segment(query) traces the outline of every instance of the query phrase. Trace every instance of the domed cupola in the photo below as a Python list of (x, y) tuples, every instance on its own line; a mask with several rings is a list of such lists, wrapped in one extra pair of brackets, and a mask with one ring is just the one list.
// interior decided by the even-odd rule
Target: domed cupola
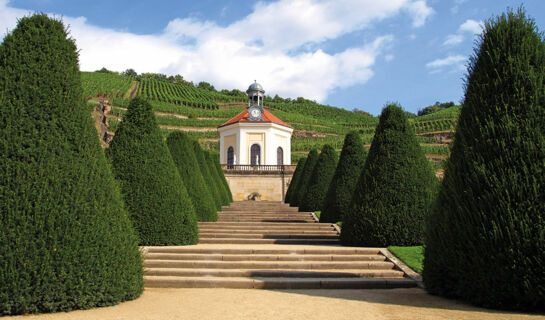
[(265, 91), (264, 90), (262, 86), (254, 80), (254, 83), (249, 86), (246, 92), (248, 96), (248, 107), (250, 107), (254, 105), (258, 106), (262, 108), (263, 106), (263, 100)]

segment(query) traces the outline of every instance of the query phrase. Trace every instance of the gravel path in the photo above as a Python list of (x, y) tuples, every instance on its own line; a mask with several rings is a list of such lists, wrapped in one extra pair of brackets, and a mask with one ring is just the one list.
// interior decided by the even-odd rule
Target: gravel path
[(255, 290), (233, 289), (162, 289), (152, 288), (146, 290), (140, 298), (111, 307), (65, 313), (13, 317), (13, 319), (139, 319), (294, 319), (302, 320), (307, 319), (317, 320), (322, 319), (334, 320), (341, 319), (473, 319), (485, 320), (518, 319), (545, 319), (545, 315), (510, 313), (501, 311), (476, 308), (460, 302), (429, 295), (422, 289), (364, 290)]

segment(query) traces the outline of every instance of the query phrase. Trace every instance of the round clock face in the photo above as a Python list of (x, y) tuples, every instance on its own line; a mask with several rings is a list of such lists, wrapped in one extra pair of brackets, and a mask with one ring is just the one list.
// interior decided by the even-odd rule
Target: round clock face
[(252, 110), (251, 109), (250, 113), (253, 118), (257, 118), (259, 117), (261, 113), (259, 109), (256, 108)]

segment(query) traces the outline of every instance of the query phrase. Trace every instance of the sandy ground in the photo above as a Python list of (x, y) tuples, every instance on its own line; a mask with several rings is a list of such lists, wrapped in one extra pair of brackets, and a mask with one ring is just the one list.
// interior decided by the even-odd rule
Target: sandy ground
[(512, 313), (494, 310), (481, 309), (460, 302), (429, 295), (422, 289), (362, 290), (255, 290), (233, 289), (172, 289), (152, 288), (146, 290), (140, 298), (111, 307), (63, 313), (10, 317), (4, 319), (163, 319), (329, 319), (448, 319), (495, 319), (545, 319), (545, 315)]

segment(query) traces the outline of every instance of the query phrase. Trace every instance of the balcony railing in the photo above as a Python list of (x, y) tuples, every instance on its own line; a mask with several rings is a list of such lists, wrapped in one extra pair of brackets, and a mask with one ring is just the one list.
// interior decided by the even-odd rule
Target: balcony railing
[(224, 172), (235, 173), (258, 173), (256, 174), (279, 173), (289, 174), (293, 173), (296, 167), (295, 165), (233, 165), (221, 164), (222, 168)]

